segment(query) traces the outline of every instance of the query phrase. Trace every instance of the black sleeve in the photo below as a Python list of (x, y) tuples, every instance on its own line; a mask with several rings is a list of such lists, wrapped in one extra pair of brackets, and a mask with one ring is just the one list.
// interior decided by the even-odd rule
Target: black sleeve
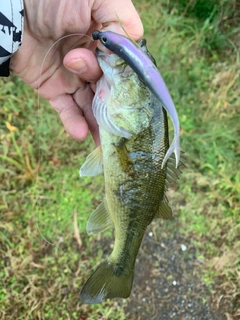
[(23, 0), (1, 0), (0, 13), (0, 76), (9, 76), (9, 65), (11, 56), (17, 51), (20, 46), (22, 42), (23, 27), (24, 21), (24, 17)]

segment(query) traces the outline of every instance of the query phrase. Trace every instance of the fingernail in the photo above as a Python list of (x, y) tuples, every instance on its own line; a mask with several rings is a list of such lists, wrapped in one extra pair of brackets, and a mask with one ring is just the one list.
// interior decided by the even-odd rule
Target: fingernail
[(84, 72), (86, 70), (87, 66), (85, 61), (81, 58), (72, 60), (66, 65), (69, 70), (74, 73), (79, 73), (77, 74)]

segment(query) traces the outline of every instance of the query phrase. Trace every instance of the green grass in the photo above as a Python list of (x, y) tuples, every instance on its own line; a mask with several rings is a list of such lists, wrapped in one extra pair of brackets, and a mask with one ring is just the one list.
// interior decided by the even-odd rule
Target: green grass
[[(179, 113), (182, 132), (181, 139), (187, 166), (180, 180), (179, 192), (185, 203), (181, 208), (180, 218), (183, 227), (181, 231), (194, 237), (195, 243), (204, 257), (218, 273), (212, 273), (210, 269), (206, 278), (216, 282), (216, 277), (221, 277), (222, 287), (228, 287), (232, 282), (236, 288), (234, 292), (235, 298), (240, 292), (240, 260), (239, 255), (240, 243), (239, 239), (240, 229), (240, 174), (239, 170), (240, 154), (239, 144), (240, 130), (240, 102), (239, 97), (240, 93), (239, 50), (234, 43), (234, 37), (239, 31), (237, 23), (228, 28), (225, 25), (226, 33), (221, 32), (221, 16), (210, 12), (208, 18), (194, 19), (191, 14), (183, 16), (179, 14), (179, 8), (176, 4), (170, 13), (171, 18), (164, 10), (159, 12), (159, 24), (156, 24), (152, 30), (155, 39), (153, 49), (158, 65), (164, 76), (175, 101)], [(225, 19), (231, 15), (227, 6), (217, 8), (225, 12)], [(216, 36), (220, 44), (212, 43), (209, 39), (216, 39)], [(236, 298), (236, 307), (240, 305)], [(170, 34), (167, 38), (163, 34)], [(199, 13), (195, 10), (195, 16)], [(174, 10), (178, 13), (174, 15)]]
[[(90, 138), (83, 142), (77, 142), (66, 135), (54, 111), (41, 98), (39, 113), (36, 94), (18, 79), (12, 77), (6, 80), (0, 79), (0, 175), (0, 216), (0, 319), (80, 319), (108, 319), (125, 319), (123, 304), (108, 302), (98, 306), (84, 306), (78, 301), (79, 290), (89, 273), (90, 269), (103, 258), (102, 246), (98, 241), (109, 236), (89, 237), (85, 234), (85, 224), (90, 213), (103, 198), (103, 177), (78, 179), (78, 171), (86, 156), (94, 147)], [(179, 182), (179, 188), (171, 193), (179, 219), (182, 233), (190, 237), (198, 249), (200, 259), (204, 259), (208, 266), (202, 278), (209, 286), (218, 280), (222, 283), (223, 293), (234, 301), (236, 313), (240, 305), (239, 299), (240, 277), (240, 205), (239, 201), (240, 187), (239, 161), (240, 113), (239, 49), (235, 40), (240, 30), (236, 22), (234, 25), (233, 1), (212, 1), (212, 7), (201, 10), (191, 2), (181, 0), (177, 6), (175, 1), (140, 1), (136, 3), (144, 24), (149, 47), (167, 84), (175, 102), (179, 114), (181, 126), (181, 146), (185, 153), (187, 167)], [(202, 5), (203, 1), (197, 1), (197, 5)], [(81, 238), (75, 237), (76, 232)]]

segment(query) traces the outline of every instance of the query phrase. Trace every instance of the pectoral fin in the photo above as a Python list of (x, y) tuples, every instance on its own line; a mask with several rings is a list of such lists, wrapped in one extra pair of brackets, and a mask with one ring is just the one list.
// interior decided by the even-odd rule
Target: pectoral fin
[(102, 152), (101, 146), (98, 146), (95, 150), (91, 152), (82, 166), (79, 171), (80, 177), (85, 176), (94, 176), (99, 174), (102, 173), (103, 169), (103, 165)]
[(167, 198), (164, 196), (163, 200), (161, 201), (157, 215), (156, 214), (155, 218), (161, 218), (167, 220), (173, 220), (172, 210), (170, 206), (169, 205)]
[(123, 171), (128, 174), (132, 176), (134, 175), (134, 168), (130, 159), (129, 158), (129, 153), (126, 146), (126, 140), (125, 138), (121, 138), (118, 143), (115, 143), (114, 146), (116, 150), (118, 157), (119, 162)]
[(110, 227), (112, 225), (112, 221), (107, 208), (106, 202), (104, 199), (103, 201), (96, 209), (91, 215), (87, 223), (86, 230), (88, 234), (95, 234), (103, 231)]

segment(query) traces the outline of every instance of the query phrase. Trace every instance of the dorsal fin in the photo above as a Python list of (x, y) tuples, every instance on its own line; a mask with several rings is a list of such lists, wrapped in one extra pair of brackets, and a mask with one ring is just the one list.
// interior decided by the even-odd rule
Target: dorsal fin
[(182, 172), (179, 168), (180, 165), (184, 165), (182, 161), (182, 159), (180, 159), (180, 164), (176, 169), (175, 164), (175, 157), (173, 153), (168, 160), (167, 165), (166, 172), (165, 189), (166, 192), (171, 183), (177, 180)]
[(168, 220), (173, 220), (172, 210), (170, 206), (166, 197), (165, 195), (163, 199), (160, 203), (158, 212), (155, 217), (156, 218), (160, 218)]

